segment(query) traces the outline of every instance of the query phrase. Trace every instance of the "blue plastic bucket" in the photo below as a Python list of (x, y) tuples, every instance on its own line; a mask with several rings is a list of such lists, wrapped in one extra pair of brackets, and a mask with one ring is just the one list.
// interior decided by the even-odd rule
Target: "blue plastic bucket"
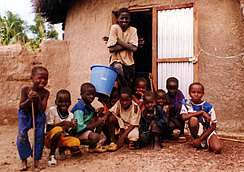
[(102, 65), (93, 65), (91, 68), (91, 83), (95, 86), (96, 90), (96, 92), (104, 94), (108, 96), (110, 96), (111, 92), (117, 76), (118, 75), (118, 71), (110, 67)]

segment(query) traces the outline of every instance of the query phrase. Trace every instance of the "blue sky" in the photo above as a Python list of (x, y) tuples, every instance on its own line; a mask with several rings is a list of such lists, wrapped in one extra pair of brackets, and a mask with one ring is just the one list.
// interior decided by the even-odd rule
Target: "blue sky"
[[(34, 20), (33, 22), (35, 15), (34, 10), (32, 6), (31, 0), (1, 0), (0, 5), (0, 15), (3, 16), (5, 15), (7, 11), (11, 11), (11, 12), (19, 14), (22, 20), (26, 21), (28, 25), (34, 24)], [(58, 31), (59, 35), (59, 39), (63, 38), (62, 37), (62, 33), (61, 26), (59, 23), (59, 25), (55, 25), (55, 29)]]

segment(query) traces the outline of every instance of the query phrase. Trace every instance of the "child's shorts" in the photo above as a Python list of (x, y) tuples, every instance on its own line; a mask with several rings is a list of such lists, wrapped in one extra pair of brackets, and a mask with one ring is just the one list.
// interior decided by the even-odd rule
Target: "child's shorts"
[[(78, 138), (71, 136), (65, 136), (63, 133), (60, 137), (57, 147), (69, 147), (80, 146), (80, 142)], [(50, 130), (45, 138), (45, 145), (49, 150), (51, 147), (51, 140), (55, 135), (56, 134), (59, 132), (63, 132), (63, 128), (59, 126), (56, 127), (54, 127), (51, 131)]]

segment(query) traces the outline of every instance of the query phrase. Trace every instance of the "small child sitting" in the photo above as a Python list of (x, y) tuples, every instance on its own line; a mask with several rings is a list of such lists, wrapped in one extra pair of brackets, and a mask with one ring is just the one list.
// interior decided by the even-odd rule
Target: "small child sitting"
[(152, 141), (150, 140), (154, 140), (154, 150), (160, 150), (160, 146), (159, 139), (160, 134), (163, 134), (165, 129), (166, 129), (167, 123), (167, 117), (165, 112), (160, 106), (156, 105), (155, 98), (154, 94), (152, 92), (146, 91), (143, 97), (145, 108), (145, 109), (142, 113), (140, 123), (140, 140), (141, 144), (146, 146), (147, 145)]
[(80, 91), (81, 99), (78, 99), (78, 101), (72, 109), (71, 111), (74, 115), (74, 117), (77, 121), (77, 125), (76, 130), (77, 134), (76, 137), (80, 140), (81, 144), (85, 144), (89, 145), (89, 152), (96, 152), (101, 153), (107, 151), (101, 146), (96, 144), (98, 143), (100, 139), (100, 135), (98, 133), (94, 132), (95, 128), (99, 127), (103, 127), (104, 123), (105, 125), (105, 120), (104, 120), (100, 117), (95, 120), (93, 124), (92, 121), (95, 116), (95, 110), (93, 106), (91, 104), (93, 101), (95, 97), (95, 93), (96, 91), (94, 86), (90, 83), (85, 83), (81, 85)]
[(73, 122), (73, 115), (72, 113), (68, 111), (68, 109), (71, 104), (71, 97), (69, 91), (65, 90), (61, 90), (57, 92), (55, 102), (56, 106), (51, 107), (48, 112), (46, 121), (47, 127), (47, 131), (48, 133), (45, 140), (45, 145), (50, 151), (49, 155), (48, 164), (50, 166), (55, 166), (57, 163), (55, 156), (55, 152), (56, 148), (59, 148), (59, 156), (60, 154), (62, 160), (66, 158), (65, 154), (65, 150), (66, 148), (70, 149), (72, 157), (73, 156), (80, 156), (81, 152), (79, 147), (80, 145), (80, 140), (75, 137), (69, 135), (68, 133), (72, 133), (72, 129), (74, 131), (76, 127), (76, 126)]
[(143, 96), (147, 88), (147, 80), (145, 78), (141, 77), (140, 77), (136, 79), (135, 82), (134, 91), (135, 89), (135, 94), (133, 96), (133, 101), (137, 103), (139, 106), (142, 112), (145, 108), (143, 101)]
[[(136, 142), (138, 141), (139, 137), (139, 128), (140, 114), (141, 112), (139, 106), (133, 101), (132, 100), (132, 91), (129, 87), (125, 87), (121, 89), (120, 94), (120, 100), (116, 102), (116, 104), (111, 108), (107, 114), (105, 114), (106, 118), (108, 118), (108, 125), (111, 142), (107, 149), (109, 151), (114, 151), (122, 147), (124, 144), (125, 139), (128, 138), (130, 142), (129, 143), (129, 149), (135, 149), (136, 147)], [(118, 142), (116, 138), (116, 135), (120, 135)]]
[[(27, 170), (27, 158), (32, 155), (32, 149), (28, 137), (28, 133), (29, 129), (33, 128), (33, 119), (35, 123), (35, 134), (34, 163), (34, 167), (40, 169), (45, 168), (40, 162), (42, 155), (44, 144), (44, 135), (45, 123), (46, 117), (45, 112), (50, 92), (44, 88), (48, 82), (48, 73), (47, 69), (41, 66), (37, 66), (32, 69), (31, 75), (32, 85), (27, 85), (22, 87), (21, 92), (21, 96), (19, 105), (18, 118), (18, 126), (17, 147), (20, 158), (22, 161), (21, 171)], [(34, 111), (35, 119), (32, 118), (32, 111)], [(34, 109), (32, 109), (32, 102), (34, 106)]]
[(166, 92), (164, 90), (160, 89), (158, 89), (155, 93), (155, 97), (157, 105), (158, 105), (165, 111), (167, 116), (167, 120), (169, 120), (169, 107), (168, 102), (166, 96)]
[(217, 121), (215, 113), (213, 106), (209, 103), (205, 101), (201, 100), (204, 94), (204, 88), (202, 84), (197, 82), (194, 83), (192, 83), (189, 87), (189, 94), (191, 98), (190, 100), (186, 99), (185, 98), (182, 102), (183, 105), (181, 111), (182, 118), (185, 120), (189, 120), (189, 123), (188, 121), (190, 132), (194, 139), (192, 143), (194, 147), (209, 148), (209, 149), (214, 151), (216, 154), (221, 153), (222, 147), (220, 142), (215, 131), (216, 129), (216, 125)]
[(179, 83), (178, 85), (178, 81), (175, 77), (171, 77), (167, 79), (166, 83), (166, 87), (168, 91), (168, 92), (166, 95), (166, 96), (169, 101), (169, 119), (168, 123), (169, 129), (168, 133), (170, 137), (173, 132), (174, 129), (178, 129), (180, 130), (180, 134), (178, 140), (179, 143), (183, 143), (186, 142), (186, 138), (184, 135), (184, 130), (185, 122), (180, 115), (180, 112), (182, 104), (181, 103), (184, 98), (184, 97), (183, 93), (179, 90), (178, 89)]

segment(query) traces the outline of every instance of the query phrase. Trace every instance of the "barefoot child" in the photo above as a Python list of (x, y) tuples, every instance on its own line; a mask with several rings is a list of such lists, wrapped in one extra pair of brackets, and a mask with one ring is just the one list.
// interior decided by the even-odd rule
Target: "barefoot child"
[(66, 148), (70, 149), (72, 157), (73, 156), (77, 156), (81, 155), (81, 152), (79, 147), (80, 145), (80, 140), (75, 137), (69, 135), (68, 133), (71, 133), (76, 127), (75, 123), (73, 123), (73, 115), (72, 113), (68, 111), (68, 109), (71, 104), (71, 97), (69, 91), (65, 90), (61, 90), (57, 92), (55, 102), (56, 106), (51, 107), (48, 112), (46, 121), (47, 127), (47, 131), (48, 133), (45, 139), (45, 145), (50, 151), (49, 155), (48, 164), (50, 166), (55, 166), (57, 163), (55, 156), (55, 155), (56, 148), (59, 148), (59, 153), (61, 157), (63, 160), (66, 158), (65, 154), (65, 150)]
[(131, 26), (129, 26), (130, 20), (130, 13), (128, 9), (126, 8), (121, 8), (118, 13), (117, 19), (118, 23), (119, 24), (113, 24), (111, 28), (107, 45), (111, 54), (110, 61), (110, 66), (118, 70), (119, 74), (118, 79), (117, 77), (120, 87), (120, 88), (125, 87), (129, 87), (132, 89), (135, 76), (135, 66), (133, 57), (133, 53), (137, 51), (138, 43), (137, 29)]
[(167, 124), (167, 118), (166, 114), (162, 108), (160, 106), (156, 105), (155, 98), (154, 94), (152, 92), (146, 91), (143, 97), (145, 108), (145, 109), (142, 113), (141, 119), (140, 122), (140, 139), (141, 145), (148, 145), (153, 139), (154, 143), (154, 150), (160, 150), (160, 146), (159, 139), (160, 134), (163, 134), (166, 128)]
[(172, 134), (174, 129), (180, 129), (180, 134), (178, 140), (179, 144), (180, 143), (186, 142), (186, 138), (184, 135), (184, 130), (185, 122), (182, 118), (180, 114), (181, 107), (182, 105), (181, 103), (184, 98), (184, 97), (183, 93), (179, 90), (178, 89), (178, 81), (175, 77), (171, 77), (167, 79), (166, 83), (166, 87), (168, 91), (168, 92), (166, 95), (166, 96), (169, 101), (169, 119), (168, 123), (169, 129), (169, 135), (171, 135)]
[(192, 83), (189, 87), (189, 94), (191, 98), (190, 100), (184, 99), (183, 102), (182, 100), (183, 104), (181, 111), (182, 118), (185, 120), (189, 120), (189, 123), (188, 121), (190, 132), (194, 139), (192, 143), (194, 147), (197, 147), (208, 148), (216, 153), (221, 153), (222, 147), (215, 131), (216, 129), (216, 125), (217, 121), (216, 117), (215, 112), (212, 105), (211, 104), (207, 102), (202, 100), (202, 98), (204, 94), (204, 88), (202, 84), (200, 83), (194, 82), (196, 83)]
[(34, 167), (39, 169), (44, 168), (40, 162), (42, 155), (44, 143), (44, 135), (45, 121), (46, 117), (45, 112), (49, 95), (49, 91), (44, 88), (48, 82), (48, 73), (47, 69), (41, 66), (37, 66), (32, 69), (31, 75), (31, 79), (33, 83), (33, 85), (23, 86), (21, 90), (21, 96), (19, 105), (18, 118), (18, 128), (17, 145), (19, 156), (22, 161), (22, 165), (21, 170), (27, 170), (27, 158), (32, 155), (32, 149), (28, 137), (28, 131), (33, 127), (32, 110), (31, 102), (35, 103), (34, 104), (35, 128), (35, 136)]
[(85, 83), (81, 85), (80, 91), (81, 99), (78, 99), (78, 101), (72, 109), (71, 111), (74, 115), (74, 117), (77, 121), (77, 125), (76, 130), (77, 134), (76, 137), (80, 140), (81, 144), (85, 144), (89, 145), (89, 152), (96, 152), (101, 153), (107, 151), (101, 146), (97, 145), (100, 139), (100, 135), (99, 134), (94, 132), (96, 127), (102, 127), (105, 123), (105, 121), (101, 118), (99, 118), (92, 123), (92, 121), (95, 116), (95, 110), (93, 106), (91, 104), (93, 101), (95, 97), (95, 93), (96, 91), (94, 86), (90, 83)]
[(139, 106), (142, 112), (145, 108), (143, 101), (143, 96), (147, 88), (147, 80), (145, 78), (141, 77), (140, 77), (136, 79), (135, 82), (134, 91), (135, 89), (135, 94), (133, 96), (133, 101), (137, 103)]
[[(129, 149), (135, 149), (136, 147), (136, 142), (138, 141), (139, 137), (139, 131), (140, 111), (141, 113), (139, 106), (133, 101), (132, 100), (132, 91), (129, 87), (125, 87), (121, 89), (120, 94), (120, 100), (116, 102), (116, 103), (109, 111), (105, 116), (105, 119), (108, 118), (108, 125), (111, 142), (107, 149), (109, 151), (114, 151), (122, 147), (124, 144), (125, 139), (128, 138), (130, 142), (129, 145)], [(116, 135), (120, 134), (120, 136), (117, 142)]]

